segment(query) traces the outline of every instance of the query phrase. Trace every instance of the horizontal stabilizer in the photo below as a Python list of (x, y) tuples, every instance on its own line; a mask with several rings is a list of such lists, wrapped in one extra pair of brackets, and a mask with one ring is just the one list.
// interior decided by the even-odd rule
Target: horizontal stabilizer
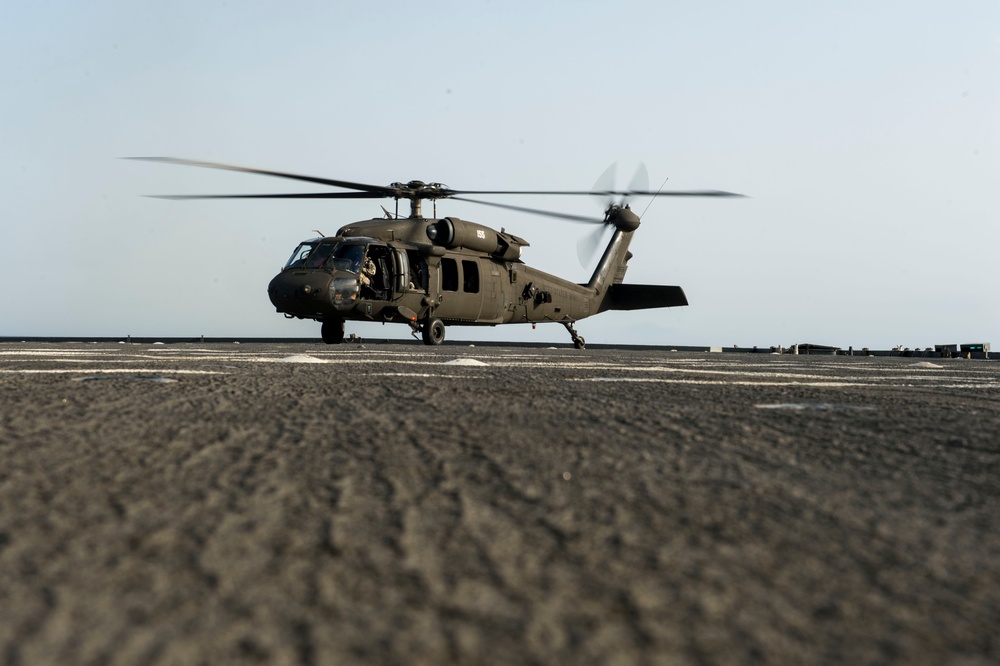
[(686, 306), (688, 303), (682, 287), (676, 286), (618, 284), (614, 284), (609, 289), (605, 302), (607, 310), (631, 310), (670, 307)]

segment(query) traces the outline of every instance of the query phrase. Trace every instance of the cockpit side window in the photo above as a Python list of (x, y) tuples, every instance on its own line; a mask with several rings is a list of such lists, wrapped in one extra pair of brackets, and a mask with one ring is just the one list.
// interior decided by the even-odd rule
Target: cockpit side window
[(361, 266), (365, 253), (365, 246), (356, 244), (342, 244), (337, 247), (329, 263), (330, 268), (347, 271), (357, 274), (360, 272)]

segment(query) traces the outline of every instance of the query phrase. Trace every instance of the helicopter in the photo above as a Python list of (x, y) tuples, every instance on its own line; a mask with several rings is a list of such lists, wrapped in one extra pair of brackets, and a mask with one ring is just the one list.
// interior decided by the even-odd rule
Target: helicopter
[[(414, 180), (382, 186), (218, 163), (167, 157), (136, 157), (131, 159), (265, 175), (339, 188), (344, 191), (279, 194), (192, 195), (153, 195), (165, 199), (395, 199), (395, 214), (382, 207), (384, 217), (348, 223), (331, 236), (322, 235), (300, 242), (280, 271), (270, 282), (266, 291), (275, 310), (290, 319), (310, 319), (321, 323), (321, 340), (330, 345), (344, 342), (346, 321), (361, 321), (404, 324), (427, 345), (443, 344), (447, 326), (556, 323), (564, 325), (576, 349), (585, 349), (585, 341), (573, 324), (600, 312), (686, 306), (688, 302), (682, 287), (624, 283), (624, 277), (633, 254), (628, 249), (641, 220), (626, 201), (633, 196), (734, 197), (743, 195), (718, 190), (666, 191), (641, 188), (576, 191), (456, 190), (439, 183)], [(520, 256), (529, 243), (519, 236), (453, 216), (437, 217), (437, 200), (450, 199), (573, 221), (591, 223), (614, 231), (588, 283), (578, 284), (525, 265)], [(611, 198), (600, 218), (468, 198), (468, 195), (600, 195)], [(421, 209), (424, 200), (433, 202), (433, 215), (425, 218)], [(409, 201), (409, 216), (399, 215), (399, 200)]]

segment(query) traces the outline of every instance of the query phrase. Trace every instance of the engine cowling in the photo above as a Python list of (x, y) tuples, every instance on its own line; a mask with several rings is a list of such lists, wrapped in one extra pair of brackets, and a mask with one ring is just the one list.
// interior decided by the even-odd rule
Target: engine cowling
[(528, 245), (525, 240), (504, 232), (499, 232), (486, 226), (466, 221), (453, 217), (445, 217), (427, 226), (427, 236), (434, 244), (448, 248), (463, 248), (487, 253), (504, 260), (515, 260), (520, 257), (521, 248)]

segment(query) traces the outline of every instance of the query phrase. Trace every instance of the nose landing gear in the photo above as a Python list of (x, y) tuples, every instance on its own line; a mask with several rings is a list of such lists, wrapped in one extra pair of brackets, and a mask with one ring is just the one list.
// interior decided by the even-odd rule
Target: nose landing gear
[(334, 319), (323, 319), (321, 326), (321, 337), (326, 344), (339, 344), (343, 342), (345, 334), (345, 321), (341, 319), (332, 318)]

